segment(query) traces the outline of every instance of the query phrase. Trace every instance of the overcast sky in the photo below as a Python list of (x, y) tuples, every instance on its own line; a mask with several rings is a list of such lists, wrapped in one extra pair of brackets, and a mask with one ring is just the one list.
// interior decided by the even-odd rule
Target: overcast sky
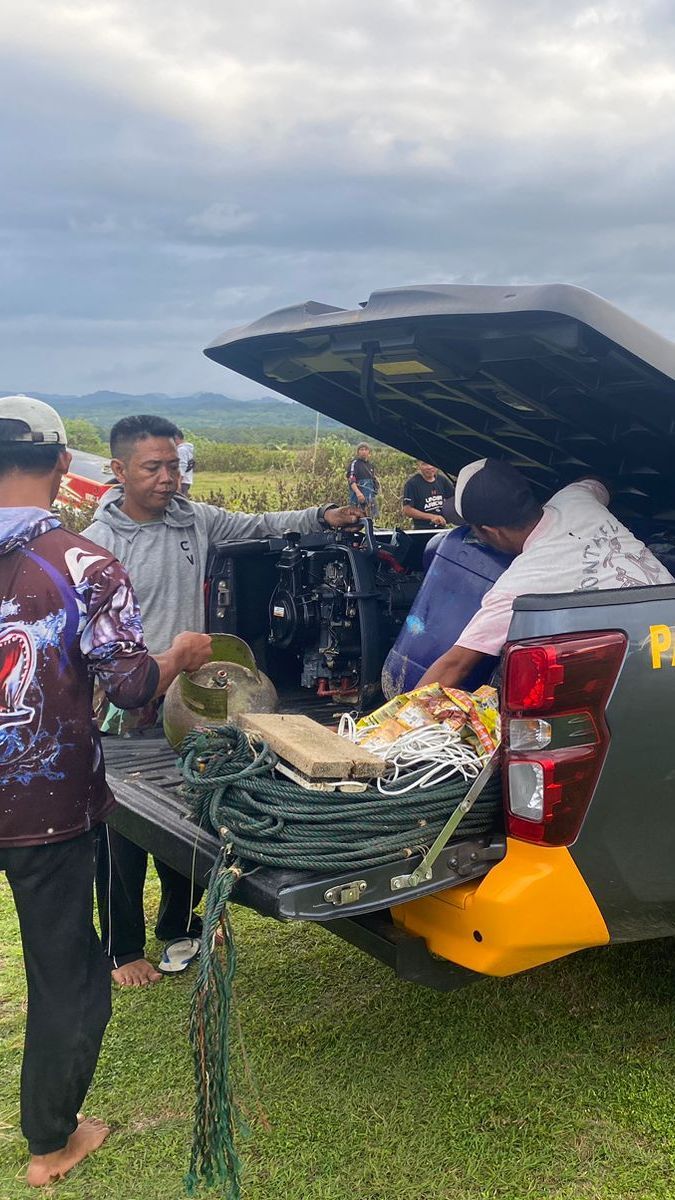
[(423, 282), (571, 282), (590, 288), (675, 338), (675, 2), (671, 0), (287, 0), (27, 0), (5, 2), (0, 13), (2, 108), (0, 387), (68, 393), (103, 389), (181, 393), (207, 389), (249, 396), (260, 391), (206, 360), (200, 350), (223, 330), (292, 302), (313, 299), (352, 307), (379, 288)]

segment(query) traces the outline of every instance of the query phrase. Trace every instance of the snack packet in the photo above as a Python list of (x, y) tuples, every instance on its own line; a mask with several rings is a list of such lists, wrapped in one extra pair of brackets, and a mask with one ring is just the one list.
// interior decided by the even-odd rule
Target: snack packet
[(473, 694), (459, 689), (444, 688), (435, 683), (398, 696), (357, 722), (356, 729), (363, 732), (360, 742), (376, 753), (383, 751), (405, 733), (432, 723), (443, 724), (483, 755), (490, 755), (500, 742), (499, 700), (497, 690), (485, 684)]
[(496, 689), (487, 685), (482, 685), (472, 696), (475, 712), (488, 734), (492, 748), (491, 752), (501, 742), (501, 723), (499, 707), (499, 697)]
[(409, 732), (411, 727), (393, 718), (389, 718), (379, 724), (371, 726), (360, 740), (360, 744), (375, 754), (381, 754), (403, 734)]

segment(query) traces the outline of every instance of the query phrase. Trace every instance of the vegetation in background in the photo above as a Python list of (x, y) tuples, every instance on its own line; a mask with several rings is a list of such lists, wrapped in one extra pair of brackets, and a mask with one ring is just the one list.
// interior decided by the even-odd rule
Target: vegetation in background
[[(194, 494), (213, 503), (222, 503), (235, 510), (252, 512), (279, 509), (296, 509), (331, 501), (341, 504), (348, 501), (346, 467), (353, 454), (353, 446), (337, 437), (320, 439), (314, 454), (314, 447), (290, 452), (283, 468), (275, 472), (267, 471), (258, 476), (250, 475), (238, 485), (230, 480), (227, 497), (222, 491), (203, 496), (198, 475), (193, 490)], [(413, 460), (395, 450), (378, 448), (373, 457), (381, 484), (379, 523), (383, 525), (401, 524), (403, 520), (400, 508), (400, 501), (405, 480), (414, 467)]]
[[(102, 391), (82, 396), (50, 396), (32, 393), (54, 405), (64, 419), (84, 419), (96, 426), (105, 438), (114, 423), (122, 417), (141, 412), (162, 415), (181, 426), (189, 419), (190, 428), (200, 435), (219, 441), (234, 443), (283, 444), (293, 446), (306, 444), (314, 440), (316, 415), (314, 411), (296, 402), (283, 400), (272, 396), (244, 401), (213, 393), (201, 393), (179, 397), (153, 393), (142, 395), (128, 395), (112, 392)], [(320, 424), (322, 433), (342, 435), (349, 440), (359, 440), (360, 434), (337, 421), (321, 415)]]
[[(219, 443), (187, 433), (194, 442), (197, 468), (192, 494), (194, 498), (223, 506), (236, 511), (254, 512), (302, 508), (330, 501), (341, 504), (349, 501), (346, 468), (355, 451), (355, 444), (337, 436), (323, 436), (316, 445), (293, 449)], [(373, 459), (381, 484), (379, 523), (388, 526), (403, 524), (400, 502), (405, 480), (414, 468), (414, 460), (394, 449), (374, 446)], [(75, 448), (103, 453), (94, 443), (100, 435), (85, 419), (66, 422), (70, 444)], [(77, 530), (85, 528), (92, 518), (87, 510), (86, 519), (79, 512), (67, 517), (69, 526)]]
[(85, 452), (97, 454), (106, 458), (109, 454), (109, 447), (100, 430), (89, 421), (81, 418), (70, 419), (65, 417), (64, 422), (69, 447)]
[(96, 509), (96, 504), (84, 504), (77, 508), (72, 508), (68, 506), (59, 507), (58, 514), (64, 526), (68, 529), (75, 533), (80, 533), (92, 523)]
[(263, 472), (286, 469), (294, 462), (296, 451), (288, 447), (220, 442), (191, 433), (187, 435), (194, 445), (198, 473), (205, 472), (209, 473), (218, 472)]

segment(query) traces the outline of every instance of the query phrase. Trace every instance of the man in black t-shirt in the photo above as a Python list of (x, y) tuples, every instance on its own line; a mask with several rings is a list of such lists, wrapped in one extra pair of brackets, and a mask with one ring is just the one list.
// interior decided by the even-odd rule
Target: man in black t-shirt
[(448, 479), (437, 471), (436, 466), (418, 460), (418, 472), (408, 479), (405, 485), (402, 501), (402, 510), (404, 515), (412, 520), (414, 529), (429, 529), (435, 527), (445, 527), (447, 523), (445, 515), (454, 498), (454, 488)]
[(371, 447), (366, 443), (362, 443), (357, 446), (356, 456), (348, 466), (346, 474), (350, 489), (349, 500), (350, 504), (359, 507), (364, 514), (373, 518), (377, 518), (379, 511), (377, 496), (379, 492), (379, 483), (371, 461)]

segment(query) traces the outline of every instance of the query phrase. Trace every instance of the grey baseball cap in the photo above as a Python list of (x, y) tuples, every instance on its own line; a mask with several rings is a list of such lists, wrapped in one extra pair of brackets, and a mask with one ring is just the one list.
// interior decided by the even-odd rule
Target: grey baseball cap
[(64, 424), (54, 408), (42, 401), (20, 394), (0, 398), (0, 444), (14, 443), (66, 446), (67, 438)]

